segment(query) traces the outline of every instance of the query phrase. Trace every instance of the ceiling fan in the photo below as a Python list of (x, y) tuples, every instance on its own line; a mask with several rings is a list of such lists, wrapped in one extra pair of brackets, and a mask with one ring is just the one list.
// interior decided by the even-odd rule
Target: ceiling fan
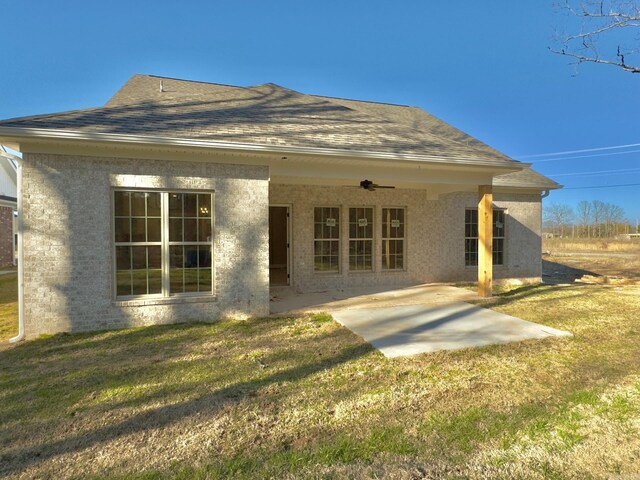
[(374, 191), (377, 189), (394, 189), (395, 187), (396, 186), (380, 185), (376, 184), (373, 182), (369, 180), (365, 179), (366, 180), (360, 181), (360, 188), (370, 191)]

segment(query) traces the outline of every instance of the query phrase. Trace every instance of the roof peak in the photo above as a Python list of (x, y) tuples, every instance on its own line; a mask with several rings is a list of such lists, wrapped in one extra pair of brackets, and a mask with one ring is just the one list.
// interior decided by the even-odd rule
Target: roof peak
[(410, 105), (389, 102), (375, 101), (326, 95), (322, 95), (310, 93), (301, 92), (297, 90), (277, 84), (273, 82), (269, 82), (248, 86), (242, 86), (222, 83), (187, 79), (172, 77), (150, 74), (134, 74), (133, 76), (147, 77), (161, 79), (202, 84), (244, 89), (253, 89), (263, 87), (276, 87), (280, 89), (294, 92), (300, 94), (321, 98), (341, 100), (351, 101), (363, 103), (395, 106), (409, 108), (420, 108)]
[(214, 85), (235, 88), (249, 88), (251, 87), (246, 87), (235, 85), (214, 82), (210, 82), (197, 80), (185, 79), (173, 77), (164, 76), (148, 74), (135, 74), (131, 77), (143, 77), (156, 78), (162, 80), (170, 80), (183, 82), (196, 83), (210, 85)]

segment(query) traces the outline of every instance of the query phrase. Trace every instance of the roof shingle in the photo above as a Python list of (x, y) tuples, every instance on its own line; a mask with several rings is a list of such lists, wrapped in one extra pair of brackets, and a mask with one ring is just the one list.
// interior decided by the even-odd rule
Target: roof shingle
[[(342, 150), (378, 152), (407, 155), (426, 155), (450, 162), (503, 166), (525, 166), (416, 107), (368, 102), (302, 94), (273, 84), (267, 84), (251, 87), (241, 87), (190, 81), (144, 75), (135, 75), (102, 107), (0, 121), (0, 127), (36, 128), (84, 132), (122, 134), (246, 144), (325, 148)], [(527, 183), (521, 174), (517, 181)]]

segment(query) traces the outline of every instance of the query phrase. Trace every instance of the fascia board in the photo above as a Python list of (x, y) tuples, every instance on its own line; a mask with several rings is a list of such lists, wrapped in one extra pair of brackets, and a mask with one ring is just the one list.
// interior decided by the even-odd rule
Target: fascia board
[(244, 144), (192, 139), (183, 139), (167, 137), (155, 137), (135, 135), (45, 129), (10, 127), (0, 127), (0, 141), (6, 139), (7, 143), (18, 144), (25, 140), (75, 141), (117, 144), (143, 145), (157, 147), (181, 147), (204, 148), (225, 151), (235, 151), (248, 153), (285, 155), (290, 154), (313, 156), (327, 156), (374, 161), (387, 161), (441, 165), (473, 167), (487, 167), (494, 171), (503, 173), (519, 171), (526, 165), (515, 161), (497, 164), (493, 162), (467, 158), (445, 158), (436, 156), (383, 152), (293, 146)]

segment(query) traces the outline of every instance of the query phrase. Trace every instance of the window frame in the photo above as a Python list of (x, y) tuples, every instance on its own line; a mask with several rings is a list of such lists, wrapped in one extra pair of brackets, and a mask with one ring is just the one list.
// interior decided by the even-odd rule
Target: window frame
[[(110, 212), (111, 220), (110, 243), (112, 254), (111, 266), (112, 270), (111, 280), (112, 298), (115, 302), (126, 301), (136, 301), (171, 300), (196, 297), (205, 298), (214, 298), (216, 286), (215, 281), (215, 191), (208, 189), (172, 189), (133, 187), (111, 187), (111, 193)], [(116, 192), (141, 193), (160, 193), (160, 224), (161, 238), (160, 242), (151, 242), (155, 244), (159, 244), (161, 248), (161, 289), (160, 293), (144, 294), (118, 295), (117, 288), (118, 273), (117, 262), (117, 246), (147, 246), (147, 242), (116, 242), (116, 219), (115, 202)], [(170, 218), (169, 213), (169, 197), (171, 193), (199, 195), (206, 194), (210, 195), (211, 203), (210, 217), (202, 217), (211, 219), (211, 238), (209, 242), (176, 242), (169, 239)], [(177, 244), (184, 245), (210, 246), (211, 289), (207, 291), (172, 293), (170, 289), (170, 247)]]
[[(382, 272), (400, 272), (407, 271), (407, 227), (408, 223), (407, 218), (407, 206), (382, 206), (381, 209), (380, 232), (380, 248), (379, 257), (381, 262), (380, 267)], [(403, 210), (403, 237), (391, 237), (387, 238), (385, 237), (384, 226), (385, 222), (384, 215), (385, 210)], [(403, 263), (402, 268), (385, 268), (383, 260), (384, 256), (383, 250), (385, 243), (392, 240), (396, 241), (401, 240), (403, 245), (402, 254)]]
[[(347, 207), (346, 223), (348, 228), (347, 233), (347, 263), (346, 267), (349, 273), (354, 273), (358, 274), (363, 273), (372, 273), (376, 272), (376, 258), (377, 254), (376, 231), (376, 206), (370, 205), (359, 205), (357, 206), (351, 206)], [(353, 238), (351, 237), (350, 218), (351, 210), (356, 209), (356, 217), (358, 209), (370, 209), (372, 222), (371, 237)], [(371, 241), (371, 268), (359, 270), (351, 268), (351, 241), (357, 242), (360, 241)]]
[[(464, 259), (465, 267), (472, 268), (476, 268), (478, 265), (478, 254), (479, 250), (478, 246), (479, 238), (477, 230), (479, 222), (478, 217), (478, 208), (465, 208), (464, 227)], [(496, 221), (495, 213), (498, 212), (502, 213), (503, 217), (502, 236), (492, 236), (492, 253), (493, 265), (497, 267), (506, 267), (506, 243), (507, 233), (506, 228), (508, 212), (508, 208), (493, 208), (493, 232), (495, 235)], [(466, 227), (467, 226), (466, 215), (468, 211), (472, 212), (476, 212), (476, 236), (467, 236)], [(467, 263), (467, 240), (475, 240), (476, 248), (476, 259), (475, 263)], [(502, 263), (495, 263), (495, 254), (494, 247), (496, 239), (502, 240)]]
[[(334, 275), (342, 273), (342, 228), (343, 214), (341, 206), (333, 205), (314, 205), (312, 214), (313, 236), (313, 248), (312, 252), (313, 268), (313, 273), (321, 275)], [(316, 223), (315, 219), (316, 209), (336, 209), (338, 213), (337, 225), (336, 226), (338, 234), (338, 239), (326, 238), (316, 238), (315, 227), (316, 227)], [(338, 246), (338, 253), (337, 257), (338, 265), (336, 270), (316, 270), (316, 257), (317, 257), (315, 249), (316, 241), (333, 242), (337, 242)]]

